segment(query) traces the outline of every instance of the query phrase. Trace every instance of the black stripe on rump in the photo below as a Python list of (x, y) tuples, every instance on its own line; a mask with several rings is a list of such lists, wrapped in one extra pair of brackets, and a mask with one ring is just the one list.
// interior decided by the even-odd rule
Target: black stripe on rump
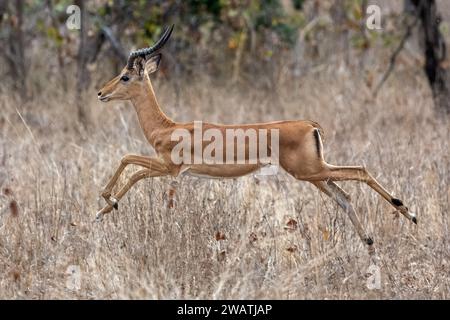
[(319, 131), (316, 127), (314, 130), (314, 136), (316, 144), (317, 154), (318, 152), (318, 157), (321, 158), (322, 156), (321, 140)]

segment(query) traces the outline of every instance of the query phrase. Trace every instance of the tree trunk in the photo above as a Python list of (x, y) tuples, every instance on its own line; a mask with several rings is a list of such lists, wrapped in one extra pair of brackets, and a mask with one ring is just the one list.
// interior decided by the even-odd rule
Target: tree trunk
[[(23, 0), (16, 0), (14, 3), (2, 2), (0, 6), (0, 12), (2, 25), (7, 31), (7, 41), (4, 46), (0, 44), (0, 49), (2, 52), (9, 70), (9, 73), (13, 79), (13, 89), (19, 92), (21, 97), (26, 98), (28, 95), (26, 83), (25, 53), (24, 44), (23, 19), (23, 8), (24, 4)], [(5, 21), (3, 21), (4, 15), (5, 13), (10, 15)]]
[(416, 13), (420, 19), (423, 31), (423, 37), (425, 61), (424, 69), (426, 73), (433, 95), (434, 102), (436, 107), (443, 111), (450, 113), (450, 74), (449, 70), (445, 68), (444, 63), (446, 59), (446, 46), (444, 38), (439, 30), (439, 25), (441, 21), (441, 17), (438, 13), (435, 0), (410, 0), (414, 6)]
[(24, 94), (24, 97), (28, 95), (27, 91), (26, 80), (25, 56), (24, 45), (23, 20), (23, 9), (24, 5), (23, 0), (16, 0), (16, 4), (17, 24), (15, 31), (16, 39), (11, 39), (15, 44), (15, 50), (14, 54), (16, 55), (16, 64), (18, 75), (18, 79), (20, 82), (19, 87)]
[(86, 120), (87, 122), (86, 114), (84, 108), (84, 91), (88, 88), (89, 84), (89, 76), (87, 68), (87, 50), (86, 45), (87, 35), (86, 14), (85, 1), (81, 0), (78, 0), (74, 2), (79, 6), (81, 15), (80, 20), (79, 41), (79, 45), (77, 59), (77, 67), (76, 98), (76, 103), (78, 115), (78, 120), (85, 126), (87, 125)]
[[(51, 25), (56, 31), (59, 28), (57, 18), (55, 17), (54, 10), (53, 0), (47, 0), (46, 3), (49, 12), (51, 24)], [(62, 45), (56, 44), (57, 58), (59, 70), (65, 70), (64, 57), (62, 49)], [(67, 91), (67, 77), (66, 72), (60, 72), (61, 76), (61, 81), (62, 87), (65, 92)]]

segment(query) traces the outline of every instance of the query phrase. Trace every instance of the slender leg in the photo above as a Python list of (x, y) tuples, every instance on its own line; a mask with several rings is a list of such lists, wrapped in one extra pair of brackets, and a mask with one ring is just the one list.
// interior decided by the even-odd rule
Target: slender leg
[(373, 242), (372, 238), (368, 236), (366, 232), (361, 224), (353, 207), (350, 202), (349, 195), (337, 185), (332, 181), (311, 181), (316, 187), (336, 201), (339, 206), (346, 212), (350, 219), (358, 234), (361, 239), (365, 244), (369, 245), (369, 251), (371, 247), (372, 249)]
[[(134, 184), (141, 180), (145, 178), (152, 177), (163, 176), (168, 174), (168, 171), (160, 171), (152, 169), (142, 169), (131, 176), (129, 180), (119, 191), (114, 197), (115, 203), (119, 203), (118, 202)], [(97, 212), (96, 218), (99, 219), (105, 214), (111, 212), (114, 206), (108, 203), (104, 208)]]
[(327, 180), (338, 181), (351, 180), (360, 181), (365, 183), (378, 193), (407, 218), (413, 222), (417, 224), (417, 220), (415, 214), (409, 211), (402, 201), (394, 197), (374, 178), (370, 174), (364, 167), (360, 166), (337, 166), (327, 165), (327, 169), (312, 177), (308, 180)]
[(101, 193), (102, 196), (106, 201), (109, 205), (117, 209), (117, 202), (111, 195), (112, 190), (124, 169), (130, 164), (139, 165), (149, 169), (162, 170), (167, 170), (166, 166), (160, 159), (143, 156), (133, 155), (127, 155), (122, 158), (119, 166), (115, 173)]

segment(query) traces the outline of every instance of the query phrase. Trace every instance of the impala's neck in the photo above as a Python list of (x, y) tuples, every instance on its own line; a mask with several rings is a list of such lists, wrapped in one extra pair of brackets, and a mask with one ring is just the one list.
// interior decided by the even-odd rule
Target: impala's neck
[(152, 86), (150, 81), (147, 77), (143, 86), (141, 91), (131, 99), (137, 113), (140, 125), (143, 130), (144, 134), (149, 142), (152, 143), (151, 138), (152, 134), (154, 130), (167, 128), (173, 125), (175, 123), (165, 115), (160, 108), (158, 103)]

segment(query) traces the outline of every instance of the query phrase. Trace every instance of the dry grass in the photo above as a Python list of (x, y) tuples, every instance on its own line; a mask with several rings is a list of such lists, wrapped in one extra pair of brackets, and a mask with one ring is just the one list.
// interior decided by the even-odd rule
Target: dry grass
[[(340, 184), (353, 196), (353, 202), (363, 223), (374, 237), (382, 280), (381, 290), (369, 290), (366, 285), (370, 260), (366, 248), (361, 242), (345, 213), (308, 183), (297, 181), (283, 174), (279, 178), (257, 183), (253, 177), (222, 181), (185, 178), (178, 188), (176, 209), (165, 209), (164, 195), (171, 179), (161, 178), (141, 182), (124, 197), (118, 210), (99, 223), (93, 223), (95, 212), (104, 205), (98, 194), (125, 153), (153, 154), (139, 131), (132, 106), (127, 103), (99, 104), (93, 87), (86, 106), (93, 124), (79, 134), (75, 111), (67, 101), (70, 96), (60, 90), (43, 89), (29, 104), (21, 105), (8, 93), (1, 93), (0, 139), (0, 298), (107, 298), (262, 298), (285, 299), (422, 298), (449, 299), (450, 273), (448, 121), (433, 114), (429, 91), (420, 74), (397, 74), (388, 81), (377, 101), (370, 101), (368, 89), (357, 76), (346, 70), (340, 72), (326, 69), (302, 79), (286, 81), (279, 89), (280, 98), (275, 106), (267, 94), (253, 88), (242, 92), (235, 88), (230, 91), (205, 85), (206, 81), (184, 85), (177, 102), (172, 84), (159, 80), (156, 84), (156, 91), (162, 105), (169, 115), (179, 121), (196, 120), (231, 122), (267, 121), (284, 118), (312, 119), (320, 122), (326, 131), (325, 156), (329, 162), (337, 164), (364, 164), (388, 188), (418, 214), (419, 226), (414, 226), (402, 217), (396, 218), (391, 207), (369, 188), (356, 182)], [(75, 291), (67, 287), (68, 269), (72, 264), (81, 268), (81, 288)], [(298, 222), (291, 231), (284, 228), (291, 218)]]

